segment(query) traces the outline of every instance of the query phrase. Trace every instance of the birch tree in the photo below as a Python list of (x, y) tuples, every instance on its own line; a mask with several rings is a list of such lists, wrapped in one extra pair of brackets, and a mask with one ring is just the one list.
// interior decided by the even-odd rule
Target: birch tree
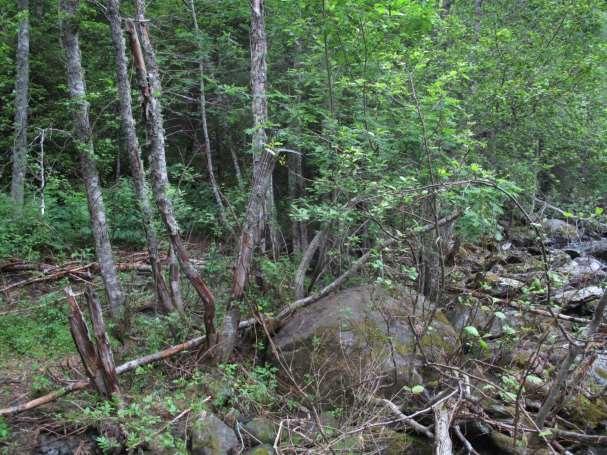
[(120, 110), (120, 116), (128, 154), (130, 162), (130, 167), (137, 201), (142, 217), (142, 222), (147, 241), (147, 248), (158, 300), (161, 306), (166, 312), (178, 307), (171, 302), (167, 285), (162, 274), (162, 268), (159, 258), (158, 238), (153, 223), (153, 214), (148, 195), (148, 189), (141, 157), (141, 152), (132, 111), (131, 87), (129, 82), (125, 42), (122, 29), (118, 0), (108, 0), (107, 9), (107, 16), (110, 26), (116, 61), (116, 76)]
[(214, 326), (215, 300), (212, 293), (192, 263), (182, 241), (172, 202), (168, 195), (168, 188), (169, 184), (167, 171), (165, 147), (165, 139), (162, 110), (160, 98), (161, 86), (155, 52), (150, 39), (145, 18), (145, 8), (143, 0), (135, 0), (136, 8), (136, 20), (129, 25), (133, 55), (138, 72), (138, 76), (144, 107), (143, 107), (150, 144), (150, 153), (152, 184), (155, 200), (179, 264), (184, 273), (195, 289), (204, 305), (204, 321), (208, 343), (212, 341), (215, 331)]
[(69, 93), (72, 103), (73, 116), (75, 129), (74, 138), (79, 155), (81, 171), (85, 186), (97, 258), (108, 298), (112, 315), (116, 318), (121, 318), (124, 308), (124, 298), (113, 257), (109, 236), (100, 182), (95, 160), (91, 128), (89, 120), (89, 103), (86, 98), (86, 89), (82, 65), (79, 38), (79, 24), (77, 14), (79, 0), (60, 0), (60, 10), (63, 46), (65, 51), (68, 86)]
[(255, 248), (259, 245), (266, 226), (266, 211), (269, 191), (271, 191), (272, 175), (275, 166), (277, 155), (266, 147), (267, 136), (264, 128), (268, 118), (266, 89), (267, 75), (267, 44), (264, 15), (264, 0), (251, 0), (251, 26), (250, 37), (251, 71), (250, 75), (253, 99), (252, 104), (254, 127), (252, 146), (254, 155), (254, 167), (253, 182), (246, 210), (245, 219), (240, 236), (238, 255), (234, 265), (232, 289), (230, 302), (227, 309), (222, 330), (222, 345), (219, 350), (221, 359), (225, 361), (232, 351), (235, 343), (240, 315), (237, 302), (243, 299), (251, 268)]

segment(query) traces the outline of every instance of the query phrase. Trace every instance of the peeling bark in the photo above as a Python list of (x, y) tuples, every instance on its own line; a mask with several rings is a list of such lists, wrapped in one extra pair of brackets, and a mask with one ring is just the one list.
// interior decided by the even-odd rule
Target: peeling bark
[(247, 286), (253, 260), (254, 250), (260, 243), (265, 230), (268, 204), (268, 193), (272, 191), (272, 175), (275, 165), (277, 155), (266, 148), (266, 135), (264, 127), (267, 120), (267, 99), (266, 92), (267, 70), (266, 60), (267, 50), (264, 15), (264, 0), (252, 0), (251, 5), (251, 29), (250, 36), (251, 58), (251, 83), (253, 96), (252, 107), (254, 122), (254, 130), (252, 145), (254, 156), (254, 166), (253, 183), (250, 194), (239, 242), (239, 252), (234, 266), (231, 296), (223, 323), (221, 344), (218, 350), (218, 358), (222, 361), (227, 361), (235, 345), (240, 315), (237, 302), (242, 300)]
[(150, 142), (150, 156), (152, 171), (152, 180), (154, 194), (158, 208), (181, 268), (203, 302), (204, 308), (204, 322), (208, 341), (212, 341), (215, 330), (214, 326), (215, 300), (213, 295), (196, 269), (191, 262), (181, 238), (172, 203), (168, 195), (168, 179), (165, 150), (165, 141), (162, 112), (160, 100), (161, 87), (158, 68), (154, 49), (150, 40), (144, 15), (145, 8), (143, 0), (136, 0), (136, 6), (137, 10), (136, 21), (129, 24), (133, 54), (138, 73), (138, 77), (142, 95), (147, 128)]
[(124, 297), (117, 274), (109, 238), (106, 218), (100, 183), (95, 161), (89, 117), (89, 104), (86, 98), (86, 91), (81, 59), (78, 31), (77, 11), (79, 0), (61, 0), (60, 3), (63, 46), (66, 54), (66, 63), (69, 91), (73, 104), (73, 110), (76, 146), (80, 156), (81, 170), (86, 190), (90, 216), (97, 257), (113, 317), (121, 319), (124, 308)]
[(173, 308), (165, 280), (162, 273), (162, 268), (159, 258), (158, 240), (156, 231), (153, 225), (153, 213), (148, 194), (148, 186), (146, 181), (144, 168), (141, 158), (141, 152), (132, 111), (131, 87), (128, 75), (128, 68), (125, 42), (121, 25), (121, 19), (118, 0), (108, 0), (107, 9), (107, 17), (110, 25), (116, 61), (116, 73), (122, 126), (126, 141), (126, 146), (130, 162), (130, 167), (137, 201), (142, 217), (142, 223), (146, 235), (149, 260), (155, 285), (156, 295), (161, 307), (165, 311), (171, 311)]

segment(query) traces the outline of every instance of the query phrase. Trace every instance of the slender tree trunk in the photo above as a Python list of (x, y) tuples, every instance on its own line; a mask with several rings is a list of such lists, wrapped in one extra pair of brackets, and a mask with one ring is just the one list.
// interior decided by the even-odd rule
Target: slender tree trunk
[(253, 135), (254, 167), (253, 181), (239, 243), (239, 252), (234, 266), (232, 290), (223, 324), (221, 345), (218, 350), (219, 361), (226, 361), (232, 353), (235, 344), (240, 316), (238, 302), (243, 299), (252, 265), (254, 249), (260, 244), (266, 222), (264, 209), (268, 199), (268, 191), (271, 190), (272, 176), (276, 160), (276, 154), (266, 150), (266, 137), (264, 125), (267, 120), (267, 106), (266, 89), (267, 71), (266, 62), (267, 46), (264, 19), (264, 9), (263, 0), (251, 0), (251, 83), (253, 95), (252, 105), (255, 131)]
[[(251, 63), (250, 78), (252, 93), (253, 135), (252, 140), (253, 164), (253, 181), (264, 171), (264, 154), (269, 153), (266, 151), (267, 135), (265, 129), (268, 120), (266, 87), (267, 83), (267, 41), (265, 29), (265, 11), (264, 0), (252, 0), (251, 5), (251, 19), (250, 42)], [(276, 257), (278, 246), (278, 235), (275, 220), (275, 208), (273, 188), (273, 172), (274, 166), (272, 165), (271, 171), (263, 200), (259, 210), (262, 249), (265, 250), (266, 235), (269, 239), (272, 252)]]
[(162, 112), (160, 100), (161, 87), (155, 53), (148, 34), (147, 25), (144, 15), (145, 8), (143, 0), (136, 0), (137, 11), (135, 24), (129, 23), (135, 63), (137, 68), (143, 101), (150, 144), (150, 155), (152, 167), (152, 180), (155, 199), (160, 213), (181, 268), (203, 302), (204, 308), (204, 322), (208, 341), (211, 342), (215, 332), (214, 325), (215, 303), (214, 296), (190, 260), (181, 238), (172, 203), (168, 195), (168, 180), (165, 151), (165, 141)]
[(20, 207), (23, 205), (24, 197), (24, 186), (27, 158), (27, 151), (28, 145), (27, 138), (28, 116), (29, 72), (29, 7), (28, 0), (18, 0), (18, 6), (21, 17), (19, 25), (16, 61), (15, 102), (15, 111), (14, 122), (15, 134), (12, 158), (13, 160), (11, 190), (11, 196), (16, 205)]
[(159, 252), (157, 234), (153, 224), (153, 213), (148, 194), (148, 188), (141, 156), (141, 152), (132, 111), (131, 87), (128, 75), (128, 68), (125, 42), (121, 25), (121, 18), (119, 8), (119, 0), (108, 0), (107, 9), (107, 15), (110, 25), (116, 61), (117, 79), (117, 87), (119, 96), (121, 121), (126, 141), (126, 146), (129, 158), (132, 177), (137, 200), (147, 241), (147, 246), (157, 297), (161, 307), (165, 312), (173, 309), (167, 286), (162, 273), (162, 268), (159, 258)]
[(121, 318), (124, 308), (124, 298), (118, 277), (112, 253), (100, 183), (95, 161), (89, 117), (89, 104), (86, 98), (86, 92), (83, 74), (79, 41), (77, 12), (79, 0), (61, 0), (60, 5), (63, 46), (66, 54), (66, 65), (69, 91), (73, 104), (76, 146), (80, 156), (81, 171), (86, 189), (91, 222), (97, 257), (113, 317)]
[[(222, 200), (216, 179), (214, 169), (211, 146), (208, 130), (206, 110), (206, 101), (204, 65), (204, 61), (202, 53), (202, 49), (198, 41), (197, 42), (199, 55), (198, 59), (199, 85), (200, 94), (199, 99), (199, 105), (204, 143), (204, 149), (207, 161), (207, 167), (211, 188), (219, 210), (220, 219), (225, 228), (231, 231), (231, 227), (226, 216), (226, 210)], [(200, 32), (195, 7), (194, 0), (189, 0), (189, 4), (192, 16), (194, 28), (197, 40), (200, 38)]]
[(306, 297), (306, 292), (304, 286), (306, 274), (314, 255), (321, 245), (323, 244), (326, 237), (329, 226), (328, 224), (321, 227), (305, 250), (295, 274), (294, 279), (294, 288), (296, 301)]
[[(297, 199), (303, 195), (304, 189), (303, 177), (302, 156), (298, 153), (289, 153), (288, 160), (288, 167), (289, 171), (288, 176), (289, 199), (291, 204)], [(307, 250), (308, 242), (308, 238), (307, 223), (296, 220), (292, 220), (291, 228), (292, 230), (292, 247), (294, 253), (302, 253)]]
[(169, 244), (169, 262), (170, 260), (169, 269), (170, 280), (171, 294), (173, 304), (182, 314), (184, 310), (184, 304), (181, 289), (180, 283), (181, 279), (179, 266), (179, 262), (173, 248), (171, 244)]

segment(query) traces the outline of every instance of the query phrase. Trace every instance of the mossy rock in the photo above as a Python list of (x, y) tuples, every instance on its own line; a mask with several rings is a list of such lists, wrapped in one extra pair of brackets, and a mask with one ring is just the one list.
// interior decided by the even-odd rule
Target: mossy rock
[(427, 439), (404, 433), (388, 430), (386, 436), (385, 443), (385, 447), (381, 454), (386, 455), (399, 455), (403, 454), (418, 455), (433, 455), (433, 443)]
[[(383, 390), (387, 394), (395, 393), (403, 387), (419, 383), (421, 374), (425, 380), (432, 380), (421, 371), (423, 363), (416, 341), (415, 331), (421, 331), (428, 315), (432, 313), (433, 305), (422, 296), (411, 290), (404, 290), (399, 296), (394, 296), (380, 286), (358, 286), (324, 298), (294, 314), (273, 339), (281, 355), (283, 362), (292, 366), (292, 372), (296, 377), (313, 381), (322, 375), (323, 381), (318, 388), (326, 398), (339, 396), (346, 397), (352, 390), (351, 385), (359, 383), (371, 375), (382, 375), (392, 386)], [(420, 344), (428, 361), (441, 362), (459, 346), (457, 334), (443, 313), (438, 309), (429, 328), (421, 339)]]
[(270, 419), (263, 417), (256, 417), (243, 425), (244, 433), (251, 436), (256, 443), (260, 443), (273, 444), (278, 431), (278, 426)]
[(273, 455), (276, 453), (272, 445), (266, 444), (265, 444), (250, 449), (245, 452), (244, 451), (244, 455)]
[(190, 453), (193, 455), (224, 455), (240, 447), (240, 443), (234, 431), (216, 416), (204, 410), (192, 425), (190, 436)]

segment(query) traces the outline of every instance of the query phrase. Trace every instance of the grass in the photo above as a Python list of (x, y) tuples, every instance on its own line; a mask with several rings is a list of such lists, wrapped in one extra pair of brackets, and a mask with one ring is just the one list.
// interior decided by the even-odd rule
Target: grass
[(20, 302), (14, 311), (0, 316), (0, 363), (13, 359), (23, 358), (34, 359), (51, 359), (60, 358), (74, 351), (74, 346), (69, 330), (67, 305), (59, 302), (55, 292), (42, 297), (38, 302)]

